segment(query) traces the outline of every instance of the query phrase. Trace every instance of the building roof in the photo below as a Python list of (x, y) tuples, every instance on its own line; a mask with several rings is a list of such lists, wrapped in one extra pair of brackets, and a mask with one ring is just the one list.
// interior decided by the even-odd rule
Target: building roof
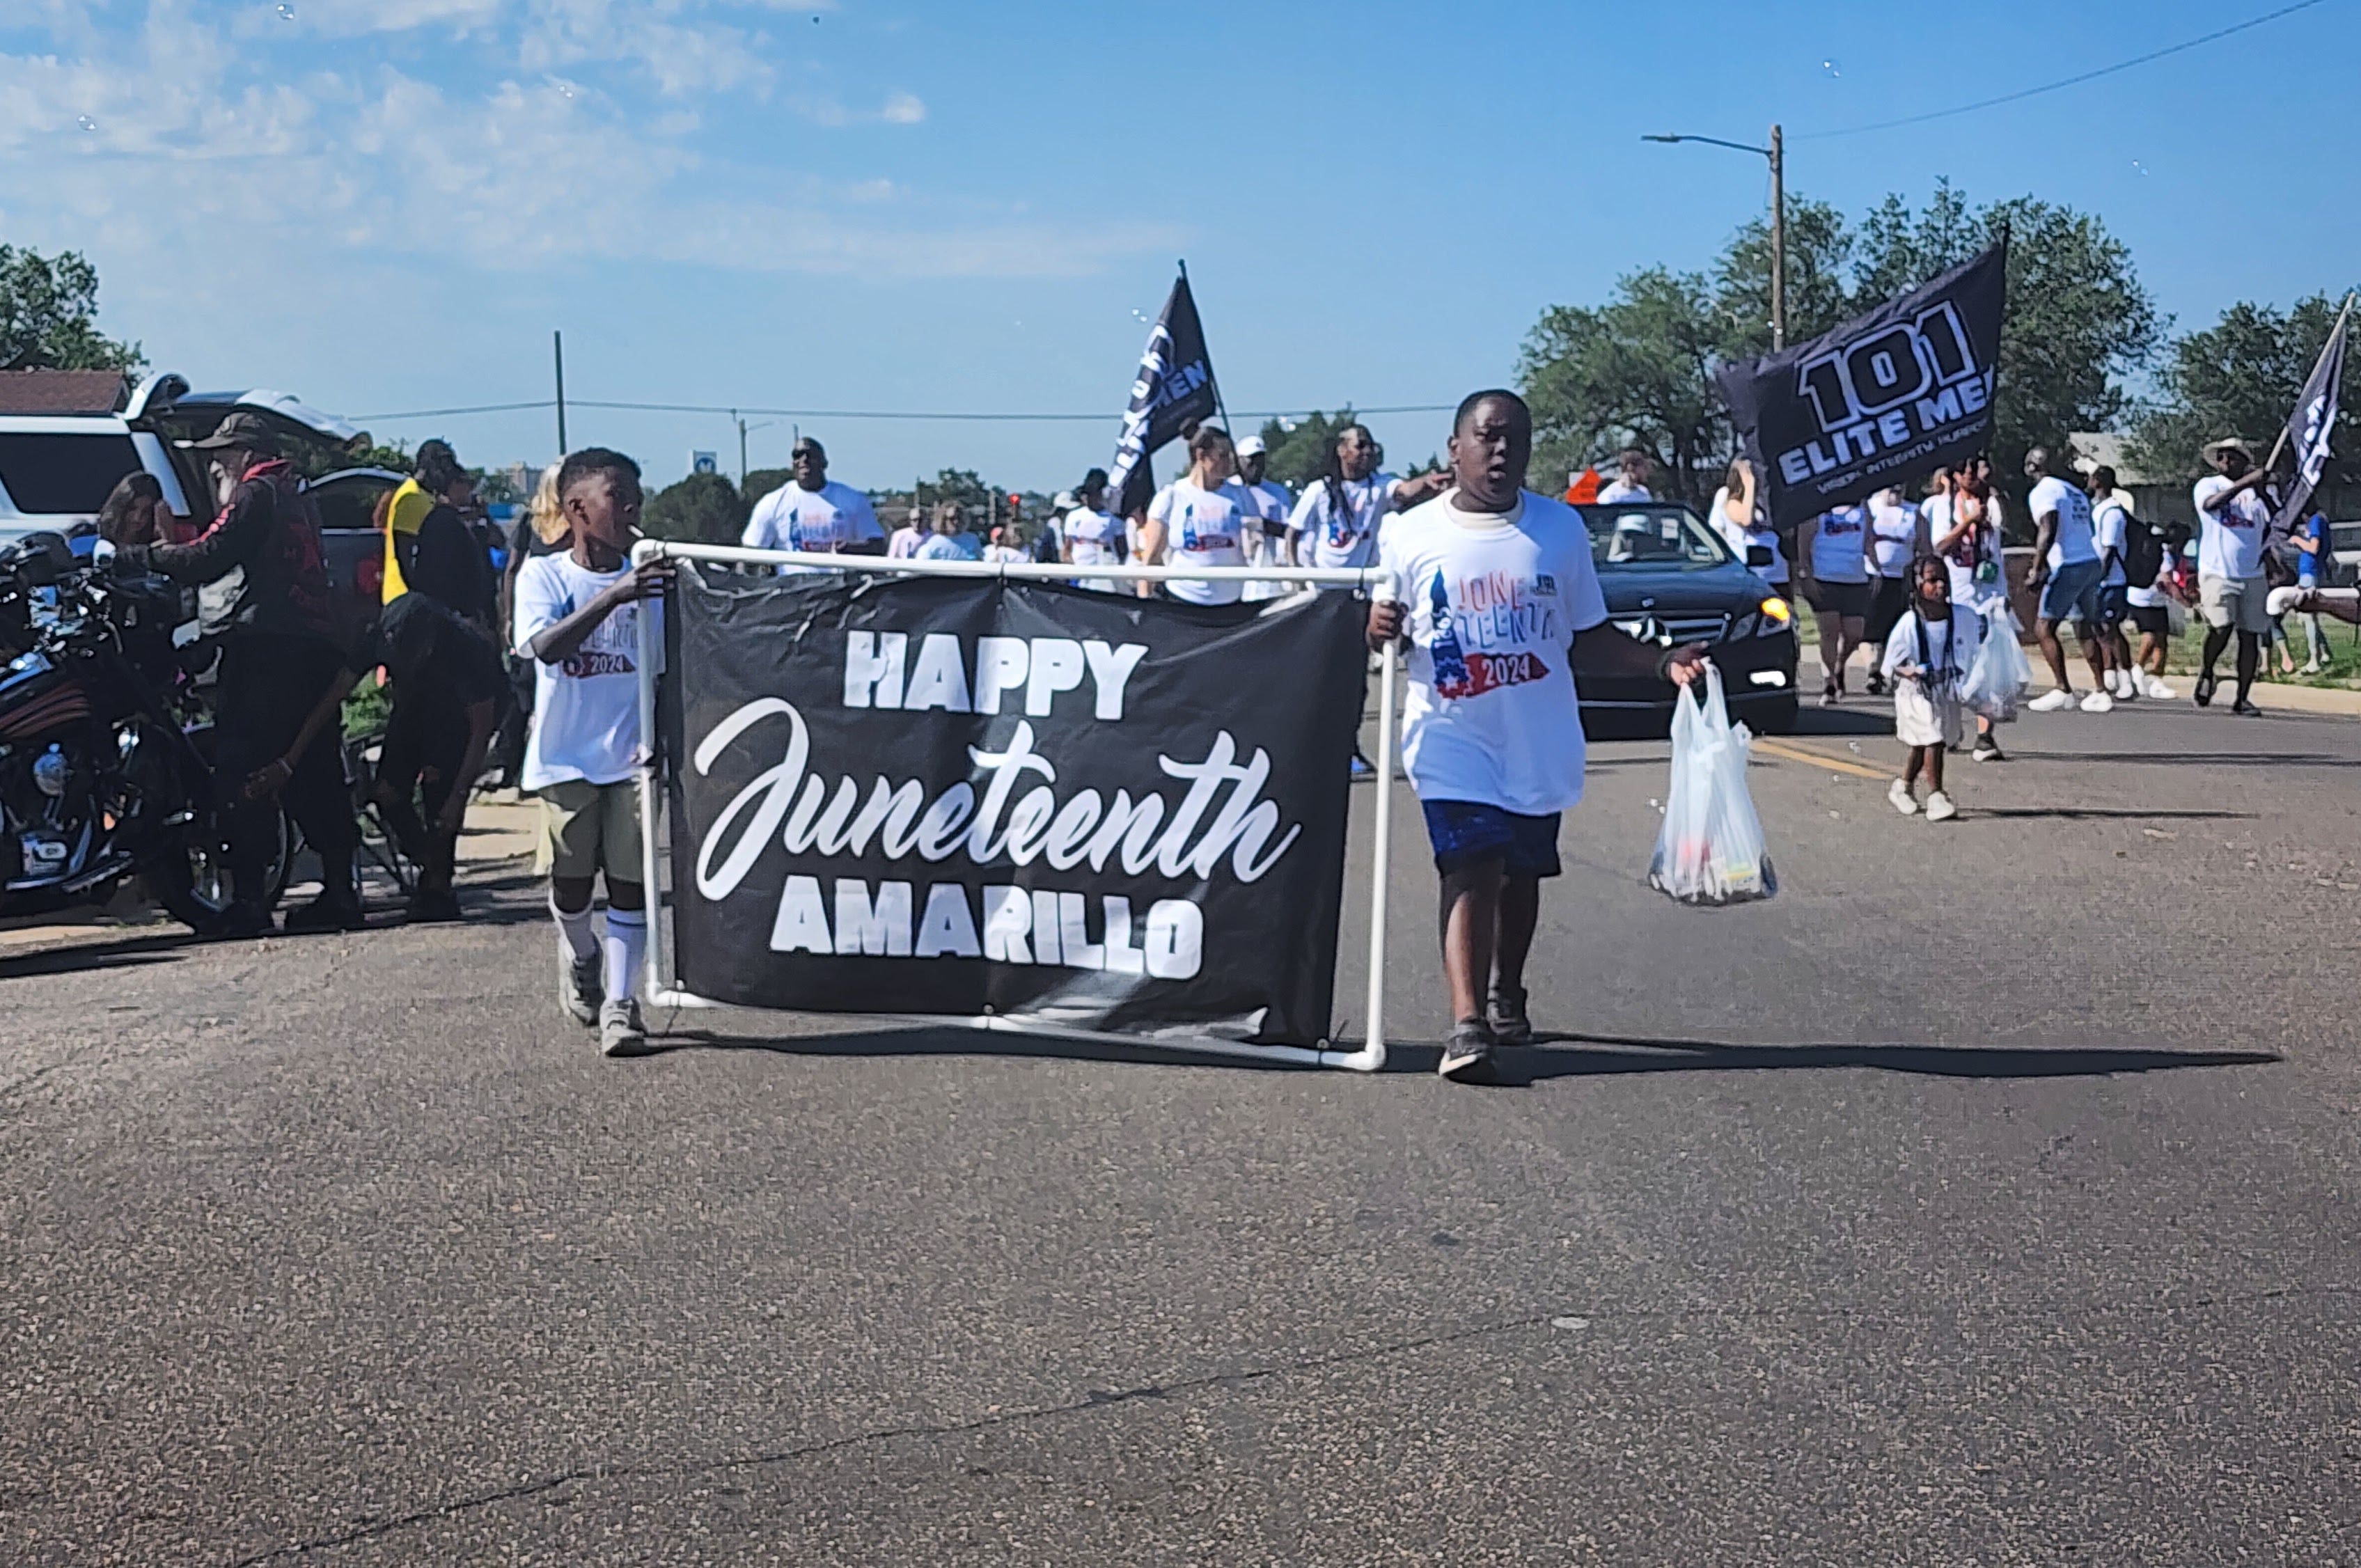
[(0, 414), (36, 415), (104, 414), (121, 411), (127, 401), (128, 381), (121, 371), (37, 369), (0, 372)]
[(2086, 474), (2102, 466), (2113, 467), (2121, 485), (2127, 487), (2169, 482), (2140, 471), (2127, 463), (2124, 451), (2129, 436), (2109, 433), (2071, 433), (2068, 439), (2073, 453), (2072, 466), (2078, 471)]

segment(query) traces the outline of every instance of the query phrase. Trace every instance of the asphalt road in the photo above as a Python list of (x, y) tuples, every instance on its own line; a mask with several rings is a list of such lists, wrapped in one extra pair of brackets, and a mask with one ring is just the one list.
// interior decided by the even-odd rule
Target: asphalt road
[[(2006, 766), (1957, 765), (1958, 823), (1899, 818), (1882, 798), (1891, 740), (1848, 714), (1762, 758), (1752, 776), (1784, 887), (1768, 905), (1691, 911), (1640, 886), (1664, 776), (1662, 743), (1603, 743), (1538, 946), (1535, 1014), (1555, 1036), (1497, 1091), (1444, 1085), (1414, 1045), (1376, 1078), (1213, 1065), (782, 1015), (696, 1017), (708, 1037), (644, 1062), (605, 1062), (550, 1000), (552, 938), (529, 880), (494, 879), (475, 926), (206, 947), (152, 938), (0, 962), (0, 1563), (2199, 1563), (2361, 1562), (2361, 1354), (2353, 1198), (2361, 1086), (2348, 1020), (2361, 877), (2361, 722), (2200, 714), (2181, 705), (2017, 724)], [(1428, 868), (1404, 810), (1389, 1004), (1404, 1034), (1438, 1031)]]

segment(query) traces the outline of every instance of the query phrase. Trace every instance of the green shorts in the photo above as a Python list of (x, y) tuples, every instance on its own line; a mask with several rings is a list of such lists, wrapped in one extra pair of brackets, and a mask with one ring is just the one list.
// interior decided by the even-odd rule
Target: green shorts
[(643, 874), (636, 784), (632, 780), (600, 785), (576, 779), (558, 782), (538, 789), (541, 831), (539, 867), (556, 880), (588, 880), (602, 870), (610, 883), (641, 883)]

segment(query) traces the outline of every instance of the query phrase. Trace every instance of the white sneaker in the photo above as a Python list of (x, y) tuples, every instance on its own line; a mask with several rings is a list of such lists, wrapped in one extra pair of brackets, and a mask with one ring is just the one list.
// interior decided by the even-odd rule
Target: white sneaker
[(1959, 816), (1958, 809), (1946, 792), (1937, 791), (1930, 794), (1926, 805), (1926, 817), (1929, 822), (1938, 822), (1949, 820)]
[(2283, 615), (2301, 602), (2308, 591), (2301, 587), (2285, 587), (2270, 590), (2266, 600), (2267, 614), (2274, 618)]
[(2145, 696), (2153, 700), (2173, 700), (2177, 696), (2177, 690), (2160, 678), (2151, 674), (2142, 676), (2142, 692)]
[(2074, 705), (2077, 699), (2070, 690), (2061, 687), (2055, 688), (2030, 701), (2026, 706), (2029, 711), (2044, 713), (2059, 712)]
[(2114, 706), (2114, 699), (2104, 691), (2094, 691), (2082, 697), (2079, 706), (2081, 712), (2091, 714), (2102, 714), (2112, 711)]
[(1888, 799), (1897, 811), (1905, 816), (1916, 814), (1919, 809), (1918, 804), (1910, 792), (1910, 787), (1903, 780), (1895, 779), (1889, 784)]

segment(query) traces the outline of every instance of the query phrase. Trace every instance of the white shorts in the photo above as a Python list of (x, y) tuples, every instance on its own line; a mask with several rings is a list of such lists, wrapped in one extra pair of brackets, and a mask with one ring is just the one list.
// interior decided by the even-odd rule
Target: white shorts
[(1962, 705), (1949, 692), (1931, 698), (1923, 681), (1904, 677), (1894, 687), (1896, 739), (1906, 746), (1959, 746), (1964, 735)]

